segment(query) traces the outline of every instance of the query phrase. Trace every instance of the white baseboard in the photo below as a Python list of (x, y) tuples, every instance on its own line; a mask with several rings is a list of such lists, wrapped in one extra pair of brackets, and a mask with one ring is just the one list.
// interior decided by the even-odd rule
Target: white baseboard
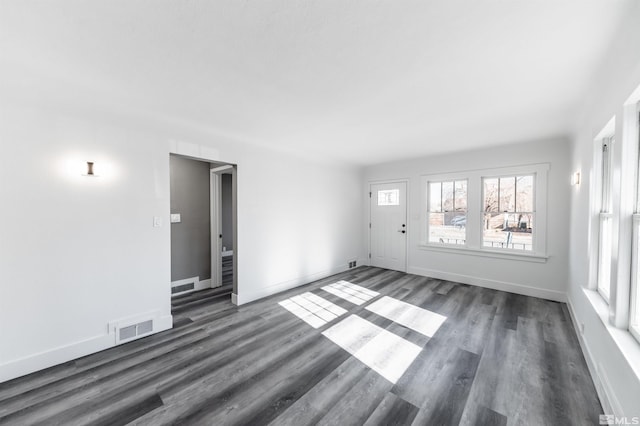
[(231, 298), (232, 304), (233, 304), (237, 306), (238, 304), (238, 298), (237, 294), (233, 293), (231, 294)]
[(241, 283), (239, 287), (237, 297), (237, 305), (241, 305), (291, 289), (335, 274), (349, 270), (347, 263), (327, 270), (285, 281), (257, 289), (251, 292), (243, 292)]
[(93, 353), (115, 346), (114, 336), (106, 334), (93, 337), (67, 345), (59, 347), (46, 351), (8, 362), (0, 366), (0, 382), (7, 381), (37, 371), (47, 368)]
[(195, 287), (195, 291), (200, 290), (208, 288), (211, 288), (211, 283), (212, 283), (211, 279), (208, 279), (200, 281), (200, 279)]
[(563, 292), (552, 290), (538, 288), (519, 284), (481, 278), (466, 275), (415, 267), (409, 267), (407, 272), (413, 274), (467, 284), (503, 291), (550, 300), (562, 302), (566, 302), (566, 294)]
[(172, 293), (172, 295), (178, 295), (201, 290), (211, 288), (212, 279), (208, 279), (200, 281), (199, 276), (194, 276), (196, 277), (192, 277), (184, 279), (171, 282), (171, 288), (187, 284), (194, 283), (194, 287), (195, 288), (175, 293)]
[(570, 297), (567, 297), (567, 305), (575, 331), (593, 381), (605, 414), (613, 414), (618, 416), (622, 416), (622, 409), (610, 385), (609, 381), (603, 371), (595, 362), (591, 350), (579, 328), (578, 325), (580, 323), (577, 317)]
[[(18, 359), (10, 361), (4, 364), (0, 365), (0, 383), (60, 364), (116, 346), (116, 337), (114, 333), (109, 332), (103, 335), (96, 336), (52, 349)], [(173, 320), (171, 315), (167, 315), (158, 317), (152, 334), (171, 329), (173, 325)]]

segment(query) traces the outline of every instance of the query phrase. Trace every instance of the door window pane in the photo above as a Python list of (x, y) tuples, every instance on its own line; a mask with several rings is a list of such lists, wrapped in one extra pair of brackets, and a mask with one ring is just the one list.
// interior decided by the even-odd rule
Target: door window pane
[(395, 206), (399, 205), (399, 189), (393, 189), (389, 190), (378, 190), (378, 206)]

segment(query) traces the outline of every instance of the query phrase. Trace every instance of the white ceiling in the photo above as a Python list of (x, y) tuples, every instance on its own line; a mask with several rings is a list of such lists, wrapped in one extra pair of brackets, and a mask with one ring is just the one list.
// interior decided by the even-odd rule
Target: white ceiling
[(294, 152), (360, 165), (502, 143), (520, 142), (564, 134), (570, 130), (585, 91), (630, 0), (422, 0), (418, 1), (334, 0), (154, 0), (64, 1), (0, 0), (0, 90), (43, 99), (52, 96), (87, 105), (100, 105), (198, 124), (214, 134)]

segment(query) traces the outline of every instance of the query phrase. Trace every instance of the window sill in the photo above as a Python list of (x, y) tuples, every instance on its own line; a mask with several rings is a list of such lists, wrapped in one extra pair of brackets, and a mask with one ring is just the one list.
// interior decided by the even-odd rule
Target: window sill
[(609, 323), (609, 307), (602, 296), (595, 290), (583, 288), (584, 293), (603, 324), (605, 328), (634, 372), (638, 380), (640, 380), (640, 344), (629, 331), (617, 328), (613, 326)]
[(421, 243), (417, 247), (422, 250), (433, 251), (466, 255), (512, 260), (523, 261), (538, 263), (546, 263), (550, 256), (547, 256), (534, 254), (518, 253), (484, 249), (475, 249), (462, 246), (452, 246), (440, 245)]

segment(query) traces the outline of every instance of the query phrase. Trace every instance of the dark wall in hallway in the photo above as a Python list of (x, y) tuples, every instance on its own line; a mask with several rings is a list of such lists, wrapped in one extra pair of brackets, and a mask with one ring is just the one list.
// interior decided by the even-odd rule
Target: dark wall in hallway
[(175, 281), (199, 276), (201, 281), (211, 278), (210, 208), (210, 163), (189, 159), (178, 156), (171, 155), (170, 184), (170, 202), (172, 214), (181, 213), (181, 223), (171, 223), (171, 280)]

